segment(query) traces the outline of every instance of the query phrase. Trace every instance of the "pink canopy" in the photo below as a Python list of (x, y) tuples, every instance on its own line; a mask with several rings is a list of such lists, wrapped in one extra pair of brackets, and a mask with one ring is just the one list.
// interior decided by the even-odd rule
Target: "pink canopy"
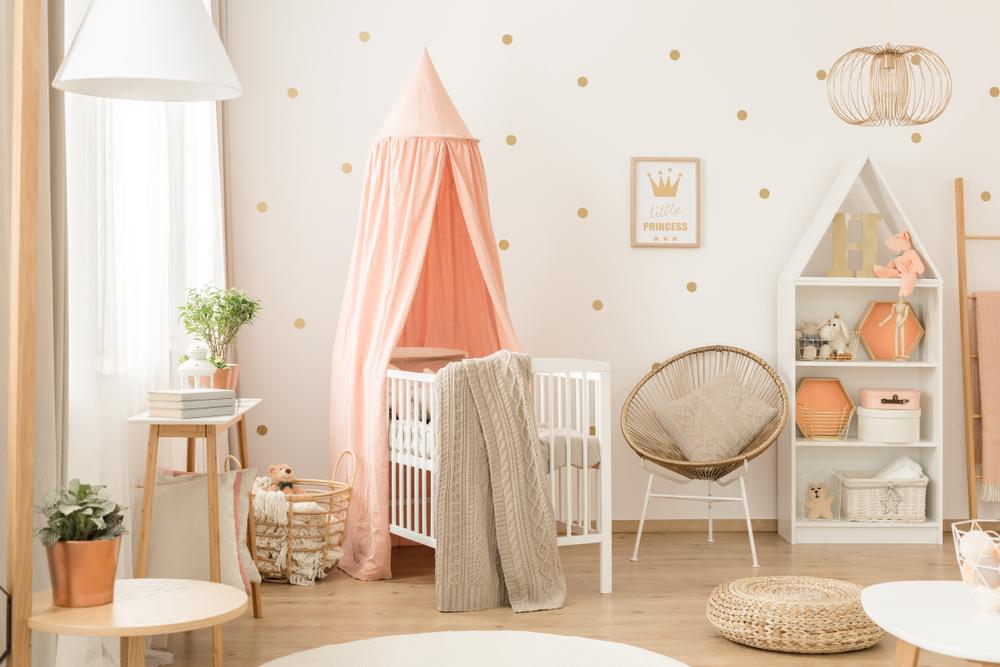
[(503, 349), (520, 351), (507, 308), (497, 249), (490, 219), (486, 181), (477, 139), (473, 138), (448, 95), (425, 49), (418, 65), (382, 129), (372, 141), (367, 162), (358, 230), (333, 353), (331, 409), (331, 461), (350, 447), (358, 456), (358, 475), (349, 513), (340, 568), (363, 581), (390, 577), (389, 474), (385, 416), (385, 372), (394, 347), (438, 347), (465, 350), (475, 359)]

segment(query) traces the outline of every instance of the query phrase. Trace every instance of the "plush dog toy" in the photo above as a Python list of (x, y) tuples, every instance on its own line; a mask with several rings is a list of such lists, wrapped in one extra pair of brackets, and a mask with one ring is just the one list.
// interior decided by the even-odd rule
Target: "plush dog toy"
[(286, 464), (269, 465), (269, 474), (272, 482), (269, 491), (281, 491), (287, 495), (299, 494), (304, 493), (302, 489), (293, 483), (293, 476), (291, 467)]
[(885, 244), (893, 254), (892, 259), (887, 267), (876, 265), (872, 269), (879, 278), (901, 278), (901, 284), (899, 294), (900, 300), (908, 297), (913, 291), (916, 279), (924, 272), (924, 266), (918, 253), (912, 248), (911, 235), (906, 230), (898, 234), (887, 238)]
[(803, 501), (803, 505), (809, 510), (808, 515), (808, 519), (833, 519), (833, 515), (831, 506), (836, 497), (826, 495), (826, 484), (822, 482), (818, 483), (810, 483), (808, 486), (807, 500)]

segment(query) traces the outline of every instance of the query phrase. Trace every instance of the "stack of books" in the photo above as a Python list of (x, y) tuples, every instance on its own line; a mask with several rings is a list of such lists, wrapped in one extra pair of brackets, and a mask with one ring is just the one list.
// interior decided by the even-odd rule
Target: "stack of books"
[(213, 389), (183, 389), (179, 390), (153, 391), (148, 393), (149, 417), (184, 419), (234, 415), (236, 411), (235, 390)]

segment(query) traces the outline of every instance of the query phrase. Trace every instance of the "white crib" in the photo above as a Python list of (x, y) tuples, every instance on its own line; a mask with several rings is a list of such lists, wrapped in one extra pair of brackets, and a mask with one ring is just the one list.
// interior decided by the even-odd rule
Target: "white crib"
[[(600, 593), (610, 593), (612, 588), (611, 553), (611, 464), (610, 367), (607, 363), (575, 359), (531, 359), (533, 403), (542, 446), (542, 461), (547, 466), (559, 546), (600, 543)], [(435, 412), (433, 385), (436, 375), (387, 370), (386, 411), (391, 481), (390, 532), (433, 548), (437, 545), (434, 533), (434, 504), (432, 476), (436, 470), (433, 422)]]

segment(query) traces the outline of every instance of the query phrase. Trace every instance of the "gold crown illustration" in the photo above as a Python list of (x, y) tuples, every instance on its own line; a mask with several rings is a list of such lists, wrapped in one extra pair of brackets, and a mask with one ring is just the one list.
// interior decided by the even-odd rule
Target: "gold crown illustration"
[[(662, 176), (663, 172), (658, 172), (660, 176), (658, 184), (653, 180), (650, 173), (647, 173), (652, 186), (654, 197), (675, 197), (677, 192), (679, 181), (683, 174), (678, 174), (678, 177), (672, 184), (668, 176), (665, 184)], [(668, 173), (673, 169), (667, 169)]]

